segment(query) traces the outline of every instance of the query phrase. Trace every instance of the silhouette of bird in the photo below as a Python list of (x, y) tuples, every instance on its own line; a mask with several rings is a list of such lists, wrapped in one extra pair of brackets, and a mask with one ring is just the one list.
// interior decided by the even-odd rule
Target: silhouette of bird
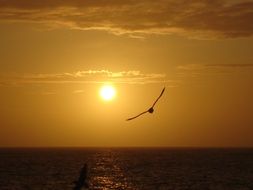
[(154, 107), (163, 94), (165, 90), (165, 87), (164, 87), (159, 96), (155, 101), (151, 107), (147, 110), (139, 114), (138, 115), (127, 119), (126, 121), (129, 121), (138, 117), (146, 113), (153, 113), (154, 111)]

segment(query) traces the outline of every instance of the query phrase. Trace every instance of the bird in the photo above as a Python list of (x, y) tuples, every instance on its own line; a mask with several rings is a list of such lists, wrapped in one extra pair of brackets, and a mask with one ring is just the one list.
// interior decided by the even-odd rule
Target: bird
[(87, 189), (89, 189), (89, 186), (87, 182), (87, 171), (88, 169), (87, 164), (84, 164), (84, 165), (81, 170), (79, 176), (78, 180), (74, 182), (75, 186), (73, 189), (74, 190), (80, 190), (84, 187)]
[(147, 110), (133, 117), (126, 119), (126, 121), (129, 121), (134, 119), (146, 113), (153, 113), (154, 111), (154, 107), (163, 94), (165, 90), (165, 87), (164, 87), (159, 96), (155, 101), (151, 107)]

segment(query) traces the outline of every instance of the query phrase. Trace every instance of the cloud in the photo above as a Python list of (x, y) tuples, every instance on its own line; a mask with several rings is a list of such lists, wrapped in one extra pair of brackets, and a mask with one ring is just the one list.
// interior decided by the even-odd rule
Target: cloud
[(253, 64), (190, 64), (186, 65), (182, 65), (178, 66), (177, 67), (178, 70), (193, 71), (205, 70), (212, 69), (235, 69), (240, 68), (238, 69), (243, 68), (253, 68)]
[(16, 21), (27, 22), (43, 23), (51, 27), (60, 27), (64, 26), (72, 29), (89, 30), (101, 30), (110, 32), (117, 35), (126, 34), (137, 38), (147, 34), (160, 34), (164, 35), (173, 34), (182, 35), (195, 38), (225, 38), (248, 37), (253, 35), (253, 27), (252, 23), (253, 17), (253, 0), (239, 0), (235, 1), (223, 0), (159, 0), (155, 1), (151, 0), (141, 0), (137, 1), (131, 0), (56, 0), (45, 0), (41, 1), (27, 0), (0, 0), (0, 20), (5, 21), (18, 22)]
[(209, 67), (224, 68), (250, 68), (252, 67), (253, 69), (253, 64), (206, 64), (205, 67)]
[(72, 92), (75, 94), (85, 93), (84, 92), (84, 90), (76, 90)]
[(55, 95), (57, 93), (55, 92), (42, 92), (42, 95), (48, 96), (49, 95)]
[(155, 73), (145, 74), (138, 71), (127, 71), (113, 72), (106, 70), (89, 70), (85, 71), (81, 71), (70, 73), (46, 74), (27, 74), (20, 76), (21, 75), (15, 76), (4, 76), (0, 77), (0, 83), (11, 84), (59, 84), (74, 83), (72, 84), (79, 83), (101, 83), (110, 82), (114, 83), (137, 84), (160, 83), (172, 83), (174, 82), (167, 79), (165, 74), (159, 74)]
[(177, 75), (180, 77), (197, 77), (207, 75), (226, 74), (232, 73), (235, 71), (243, 72), (246, 71), (251, 71), (248, 69), (253, 69), (253, 64), (190, 64), (186, 65), (183, 65), (177, 66)]

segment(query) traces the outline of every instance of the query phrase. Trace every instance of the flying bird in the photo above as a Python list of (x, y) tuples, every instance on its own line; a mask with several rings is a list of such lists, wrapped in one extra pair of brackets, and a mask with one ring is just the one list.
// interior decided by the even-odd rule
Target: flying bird
[(146, 113), (153, 113), (154, 111), (154, 107), (163, 94), (165, 90), (165, 87), (164, 87), (159, 96), (155, 101), (151, 107), (147, 110), (141, 113), (136, 116), (129, 118), (125, 121), (128, 121), (134, 119)]

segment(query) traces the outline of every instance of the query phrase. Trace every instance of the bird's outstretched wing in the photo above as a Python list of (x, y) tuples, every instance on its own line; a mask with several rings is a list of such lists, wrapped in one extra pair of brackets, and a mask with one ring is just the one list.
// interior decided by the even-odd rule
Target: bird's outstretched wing
[[(153, 113), (153, 108), (157, 102), (161, 97), (163, 94), (165, 90), (165, 86), (159, 96), (153, 104), (151, 108), (148, 109), (148, 110), (141, 113), (136, 116), (126, 119), (126, 121), (129, 121), (138, 117), (148, 112)], [(151, 111), (149, 110), (152, 109)]]
[(148, 110), (141, 113), (136, 116), (126, 119), (126, 121), (128, 121), (136, 118), (148, 112), (148, 111)]
[(153, 108), (159, 99), (160, 99), (164, 92), (165, 90), (165, 86), (159, 96), (153, 104), (152, 106)]

